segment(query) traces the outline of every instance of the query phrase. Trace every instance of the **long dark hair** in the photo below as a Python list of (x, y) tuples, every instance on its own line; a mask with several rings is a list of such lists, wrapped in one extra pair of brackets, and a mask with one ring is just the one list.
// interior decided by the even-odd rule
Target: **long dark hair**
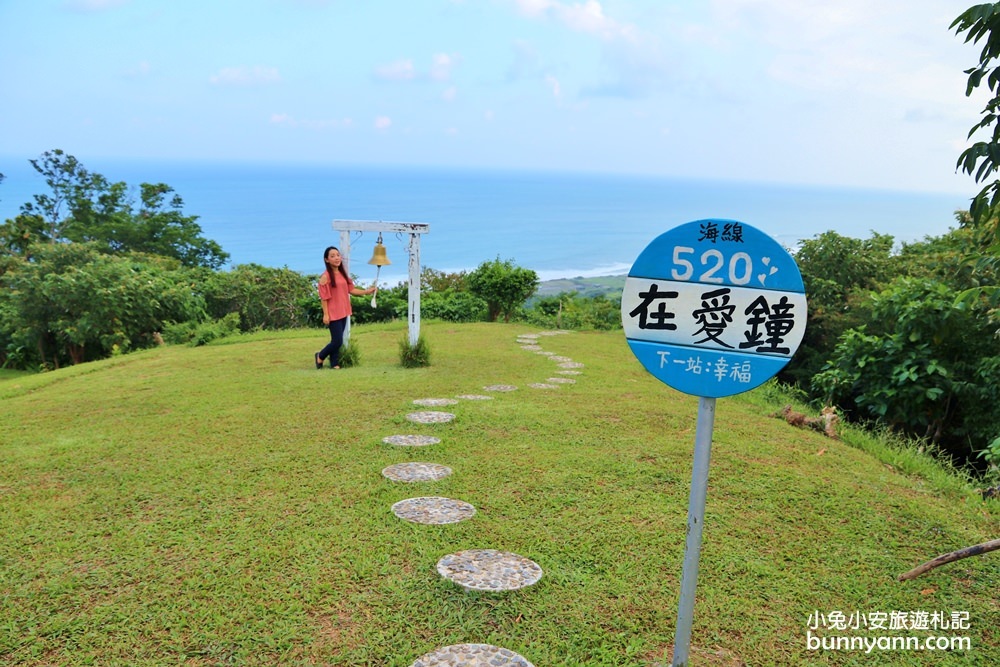
[[(329, 246), (324, 251), (323, 256), (323, 260), (326, 272), (329, 277), (331, 285), (336, 285), (335, 275), (327, 261), (328, 254), (332, 250), (336, 250), (340, 252), (338, 248), (333, 246)], [(338, 268), (338, 272), (342, 274), (346, 282), (351, 281), (342, 260), (341, 264)]]

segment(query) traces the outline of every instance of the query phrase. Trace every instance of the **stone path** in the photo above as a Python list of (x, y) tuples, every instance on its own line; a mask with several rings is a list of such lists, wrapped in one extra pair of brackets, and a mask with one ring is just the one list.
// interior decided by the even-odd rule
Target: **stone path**
[[(435, 566), (440, 575), (467, 590), (502, 593), (532, 586), (543, 577), (543, 569), (532, 560), (515, 553), (493, 549), (466, 549), (442, 557)], [(447, 646), (421, 656), (409, 667), (535, 667), (522, 656), (508, 649), (486, 644), (470, 643)], [(421, 524), (449, 524), (471, 519), (477, 511), (473, 504), (461, 500), (431, 496), (422, 496), (399, 501), (390, 508), (399, 519)], [(436, 481), (453, 474), (453, 469), (439, 463), (413, 462), (387, 466), (381, 471), (384, 477), (392, 482), (414, 483)], [(564, 331), (547, 331), (534, 334), (521, 334), (516, 341), (524, 350), (545, 356), (557, 365), (556, 375), (581, 375), (584, 364), (543, 349), (540, 340), (545, 337), (569, 333)], [(506, 394), (517, 391), (518, 386), (507, 384), (491, 384), (481, 388), (488, 394), (461, 394), (453, 398), (420, 398), (412, 401), (414, 405), (429, 408), (457, 405), (462, 401), (492, 401), (495, 393)], [(441, 438), (420, 434), (385, 436), (382, 443), (403, 447), (423, 447), (441, 443)], [(427, 425), (447, 424), (456, 418), (455, 413), (431, 410), (407, 413), (406, 419), (413, 423)], [(528, 388), (539, 390), (559, 390), (578, 381), (567, 377), (548, 377), (543, 381), (528, 383)]]

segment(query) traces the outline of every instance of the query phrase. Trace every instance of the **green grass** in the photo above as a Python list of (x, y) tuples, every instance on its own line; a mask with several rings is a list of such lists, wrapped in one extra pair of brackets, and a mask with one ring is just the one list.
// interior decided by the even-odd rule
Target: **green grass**
[[(532, 329), (523, 325), (425, 323), (422, 330), (433, 355), (430, 368), (402, 369), (397, 358), (406, 325), (353, 327), (363, 365), (338, 371), (315, 370), (311, 356), (324, 343), (322, 331), (257, 334), (199, 348), (167, 347), (39, 375), (0, 377), (0, 662), (6, 665), (409, 665), (424, 653), (454, 643), (487, 642), (519, 652), (537, 666), (663, 665), (674, 636), (698, 400), (656, 382), (633, 358), (620, 333), (577, 333), (541, 339), (544, 348), (587, 364), (577, 383), (547, 392), (526, 386), (553, 376), (554, 362), (519, 348), (515, 336)], [(909, 583), (895, 579), (930, 557), (1000, 535), (996, 503), (984, 504), (965, 481), (913, 453), (892, 461), (900, 449), (850, 429), (839, 442), (768, 417), (783, 399), (769, 385), (750, 394), (718, 400), (691, 665), (983, 665), (1000, 660), (1000, 557), (995, 553), (946, 565)], [(806, 651), (807, 616), (816, 611), (970, 611), (971, 630), (972, 646), (966, 653)], [(434, 564), (444, 555), (470, 547), (516, 551), (540, 564), (545, 574), (536, 586), (507, 594), (468, 593), (438, 576)], [(473, 503), (477, 516), (459, 524), (432, 526), (405, 523), (389, 511), (393, 502), (419, 495), (442, 495)], [(494, 383), (517, 384), (518, 391), (453, 406), (454, 423), (422, 426), (405, 421), (414, 399), (477, 393)], [(450, 465), (455, 474), (434, 484), (403, 485), (382, 478), (382, 467), (407, 460)], [(408, 433), (436, 434), (443, 442), (423, 449), (387, 446), (382, 437)]]

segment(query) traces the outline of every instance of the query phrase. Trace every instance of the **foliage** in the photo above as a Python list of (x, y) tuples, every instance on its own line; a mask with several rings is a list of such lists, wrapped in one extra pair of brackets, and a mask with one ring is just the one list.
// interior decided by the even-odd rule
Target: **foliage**
[(557, 295), (536, 298), (524, 312), (525, 321), (544, 327), (578, 330), (613, 330), (621, 328), (621, 308), (620, 297), (612, 298), (601, 294), (590, 297), (586, 297), (574, 292), (565, 292)]
[(143, 252), (177, 259), (185, 266), (218, 269), (228, 260), (228, 256), (216, 242), (204, 238), (196, 216), (182, 215), (183, 201), (167, 184), (140, 183), (138, 204), (127, 183), (110, 181), (100, 174), (90, 172), (73, 156), (58, 149), (44, 153), (39, 159), (29, 161), (34, 169), (43, 176), (51, 192), (33, 196), (33, 202), (23, 204), (19, 216), (0, 225), (0, 245), (7, 253), (24, 253), (31, 244), (55, 241), (91, 242), (102, 251), (110, 253)]
[(487, 303), (478, 296), (466, 291), (456, 291), (450, 288), (444, 291), (430, 291), (421, 295), (421, 318), (436, 319), (453, 322), (466, 322), (483, 321), (487, 315)]
[[(351, 323), (360, 324), (392, 321), (396, 319), (405, 319), (408, 308), (408, 285), (404, 283), (399, 283), (392, 287), (380, 287), (376, 295), (376, 308), (371, 308), (370, 303), (370, 296), (361, 301), (356, 297), (352, 297), (352, 310)], [(323, 316), (320, 311), (320, 322)]]
[(230, 313), (238, 313), (242, 330), (295, 328), (307, 325), (309, 315), (302, 307), (304, 300), (317, 301), (316, 292), (311, 279), (287, 268), (276, 269), (255, 264), (241, 264), (226, 272), (203, 272), (201, 285), (209, 314), (212, 318), (219, 319)]
[(795, 254), (796, 262), (801, 272), (808, 300), (809, 309), (804, 337), (798, 351), (781, 375), (783, 379), (806, 385), (828, 359), (840, 336), (845, 330), (862, 325), (867, 315), (864, 306), (868, 293), (879, 288), (891, 273), (893, 236), (874, 233), (870, 239), (856, 239), (843, 236), (833, 231), (829, 231), (801, 243)]
[(205, 345), (215, 340), (240, 334), (240, 315), (236, 311), (226, 315), (219, 319), (201, 322), (194, 320), (166, 324), (162, 334), (164, 341), (171, 344), (187, 344), (195, 347)]
[(419, 335), (415, 344), (411, 344), (408, 337), (401, 339), (399, 343), (399, 357), (401, 366), (407, 368), (428, 367), (431, 362), (430, 358), (431, 356), (430, 349), (423, 335)]
[(495, 321), (502, 315), (505, 321), (509, 321), (511, 317), (523, 303), (535, 293), (539, 282), (537, 274), (532, 270), (516, 266), (511, 259), (501, 261), (498, 256), (495, 260), (483, 262), (479, 267), (468, 275), (467, 279), (469, 291), (487, 302), (487, 316), (489, 321)]
[(23, 261), (0, 279), (4, 288), (0, 293), (7, 342), (25, 360), (25, 350), (33, 350), (31, 358), (41, 364), (57, 367), (67, 362), (77, 363), (155, 344), (155, 335), (167, 322), (198, 319), (204, 315), (204, 300), (193, 291), (188, 274), (164, 259), (140, 255), (111, 256), (100, 253), (92, 244), (60, 244), (33, 246), (33, 261)]
[(456, 272), (444, 272), (428, 267), (421, 271), (420, 279), (422, 294), (433, 292), (460, 292), (467, 290), (467, 283), (468, 273), (464, 271)]
[(346, 343), (341, 346), (339, 353), (339, 365), (343, 368), (355, 367), (361, 365), (361, 350), (359, 345), (355, 336), (350, 336)]
[[(982, 110), (980, 119), (970, 130), (967, 136), (971, 139), (978, 131), (992, 127), (992, 135), (988, 141), (977, 141), (960, 155), (956, 167), (973, 176), (977, 183), (982, 183), (1000, 168), (1000, 123), (996, 123), (1000, 115), (1000, 68), (993, 64), (1000, 55), (1000, 3), (986, 3), (970, 7), (953, 21), (950, 27), (956, 30), (956, 34), (966, 33), (965, 42), (977, 43), (984, 41), (977, 66), (964, 71), (968, 76), (965, 96), (969, 96), (985, 81), (987, 89), (993, 96)], [(1000, 180), (995, 180), (983, 187), (973, 200), (970, 208), (971, 218), (977, 224), (989, 224), (992, 235), (996, 240), (998, 230), (996, 220), (990, 213), (1000, 204)]]
[(872, 300), (872, 316), (865, 326), (845, 331), (824, 371), (815, 377), (812, 385), (827, 399), (863, 418), (876, 420), (904, 433), (942, 444), (952, 453), (967, 458), (977, 442), (983, 442), (1000, 432), (1000, 364), (991, 324), (982, 309), (963, 307), (954, 303), (954, 293), (944, 284), (926, 279), (900, 278)]
[(992, 440), (987, 447), (978, 452), (977, 458), (982, 460), (987, 466), (987, 472), (990, 478), (995, 479), (1000, 478), (1000, 436)]

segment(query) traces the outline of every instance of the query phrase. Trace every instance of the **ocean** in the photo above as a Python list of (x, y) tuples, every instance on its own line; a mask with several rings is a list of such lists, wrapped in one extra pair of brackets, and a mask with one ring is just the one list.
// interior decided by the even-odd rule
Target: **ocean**
[[(942, 234), (955, 226), (954, 211), (966, 208), (976, 189), (971, 181), (967, 195), (597, 174), (435, 168), (222, 163), (185, 163), (166, 161), (88, 161), (78, 155), (87, 169), (137, 188), (140, 182), (167, 183), (183, 198), (185, 215), (196, 215), (204, 236), (218, 242), (231, 257), (231, 265), (253, 263), (311, 274), (321, 272), (323, 248), (340, 243), (331, 223), (336, 219), (428, 223), (430, 232), (421, 236), (421, 266), (448, 272), (473, 269), (484, 261), (500, 258), (536, 271), (542, 280), (627, 273), (636, 257), (656, 236), (682, 223), (707, 218), (732, 219), (754, 226), (793, 251), (798, 242), (829, 230), (862, 239), (874, 232), (893, 235), (899, 243)], [(46, 184), (25, 159), (0, 159), (0, 170), (7, 178), (0, 186), (0, 219), (12, 218), (33, 195), (46, 192)], [(382, 269), (379, 282), (390, 285), (406, 279), (408, 239), (393, 234), (382, 237), (392, 264)], [(352, 272), (364, 282), (375, 278), (375, 267), (368, 265), (376, 234), (352, 235)]]

